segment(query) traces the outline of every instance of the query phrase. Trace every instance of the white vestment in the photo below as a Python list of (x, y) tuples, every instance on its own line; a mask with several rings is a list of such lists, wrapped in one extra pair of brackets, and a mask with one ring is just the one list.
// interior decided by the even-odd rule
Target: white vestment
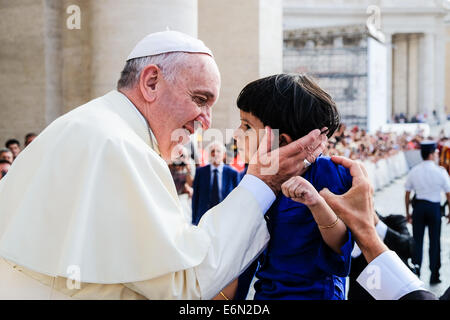
[[(13, 266), (28, 278), (69, 297), (87, 299), (200, 299), (210, 299), (244, 270), (264, 248), (269, 238), (263, 214), (267, 208), (262, 208), (252, 192), (241, 184), (220, 204), (207, 212), (203, 217), (198, 227), (192, 225), (185, 219), (169, 169), (164, 160), (150, 147), (152, 136), (132, 103), (118, 91), (111, 92), (71, 111), (53, 122), (19, 155), (7, 175), (0, 182), (0, 275), (0, 283), (7, 274), (3, 269)], [(66, 288), (67, 277), (80, 280), (82, 289)], [(0, 288), (0, 298), (9, 299), (12, 288)], [(47, 299), (47, 292), (33, 299)]]

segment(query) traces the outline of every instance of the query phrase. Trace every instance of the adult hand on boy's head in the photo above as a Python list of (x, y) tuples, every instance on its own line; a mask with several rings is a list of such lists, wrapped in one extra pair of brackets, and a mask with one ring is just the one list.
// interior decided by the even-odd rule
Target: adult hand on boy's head
[(255, 176), (259, 178), (263, 181), (273, 190), (276, 195), (281, 189), (281, 184), (293, 176), (302, 175), (306, 170), (304, 159), (311, 163), (322, 153), (326, 146), (327, 137), (318, 129), (313, 130), (309, 134), (286, 145), (272, 150), (273, 142), (275, 138), (271, 128), (267, 126), (266, 131), (257, 151), (250, 161), (247, 173)]

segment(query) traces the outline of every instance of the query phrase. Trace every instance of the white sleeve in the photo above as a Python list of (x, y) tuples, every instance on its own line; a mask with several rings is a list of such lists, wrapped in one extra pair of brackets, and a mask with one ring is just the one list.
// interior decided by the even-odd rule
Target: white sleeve
[(245, 188), (252, 193), (258, 202), (264, 215), (274, 201), (275, 201), (276, 197), (272, 190), (261, 180), (255, 176), (250, 174), (246, 174), (241, 181), (239, 185)]
[(376, 228), (376, 231), (381, 240), (384, 241), (384, 239), (385, 239), (388, 227), (387, 226), (383, 221), (379, 220), (375, 228)]
[(422, 281), (417, 278), (398, 256), (395, 252), (389, 250), (382, 253), (370, 263), (368, 265), (359, 276), (356, 281), (377, 300), (397, 300), (409, 293), (418, 290), (426, 290)]
[(269, 235), (264, 217), (264, 213), (268, 210), (275, 199), (275, 195), (267, 185), (256, 177), (246, 174), (238, 186), (218, 205), (206, 212), (201, 219), (198, 226), (209, 234), (211, 241), (211, 245), (205, 258), (200, 264), (194, 268), (199, 285), (202, 299), (210, 299), (217, 295), (220, 291), (243, 272), (265, 248), (269, 240)]
[(411, 172), (410, 172), (407, 177), (407, 179), (405, 183), (405, 190), (408, 191), (413, 191), (414, 189), (412, 182), (412, 176)]
[[(376, 226), (376, 232), (383, 242), (384, 241), (387, 231), (387, 226), (383, 221), (379, 220)], [(361, 251), (357, 244), (355, 243), (353, 250), (351, 254), (352, 258), (356, 258), (360, 256), (362, 252)]]

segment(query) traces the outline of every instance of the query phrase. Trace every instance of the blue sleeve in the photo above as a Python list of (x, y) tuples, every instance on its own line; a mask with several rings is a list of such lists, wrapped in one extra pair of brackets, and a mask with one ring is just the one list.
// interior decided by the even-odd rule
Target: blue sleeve
[(353, 249), (354, 243), (351, 233), (349, 229), (347, 229), (347, 240), (341, 248), (342, 255), (340, 255), (334, 251), (322, 240), (320, 245), (316, 259), (317, 266), (326, 273), (335, 275), (341, 277), (345, 277), (349, 275), (351, 262), (351, 253)]
[(338, 167), (337, 165), (339, 175), (340, 175), (343, 186), (346, 191), (347, 191), (351, 188), (352, 184), (352, 177), (348, 169), (340, 165)]

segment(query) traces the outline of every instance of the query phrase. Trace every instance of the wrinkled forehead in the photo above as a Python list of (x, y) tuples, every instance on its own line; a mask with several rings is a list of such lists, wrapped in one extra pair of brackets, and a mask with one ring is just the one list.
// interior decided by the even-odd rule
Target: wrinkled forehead
[(217, 98), (220, 88), (220, 73), (217, 65), (214, 59), (210, 56), (206, 54), (189, 54), (183, 67), (180, 71), (180, 76), (185, 79), (191, 90), (197, 90), (208, 91)]

